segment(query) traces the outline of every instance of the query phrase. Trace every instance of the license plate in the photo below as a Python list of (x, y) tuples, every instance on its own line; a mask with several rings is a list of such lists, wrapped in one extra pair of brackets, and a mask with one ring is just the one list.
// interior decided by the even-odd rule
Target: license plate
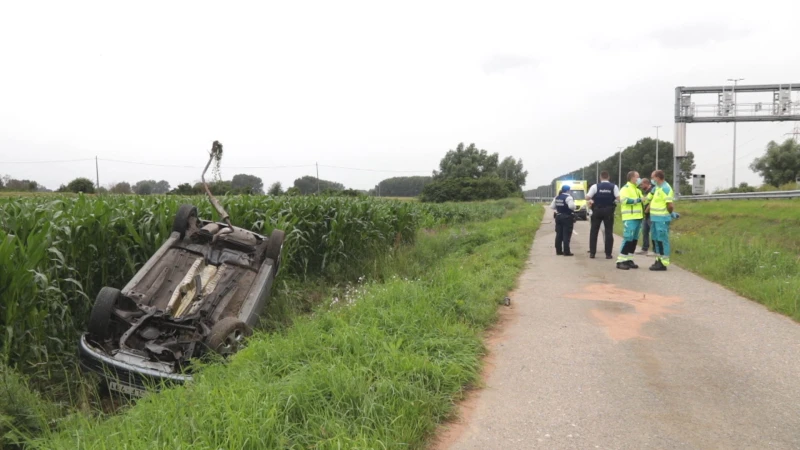
[(116, 382), (108, 382), (109, 389), (114, 391), (133, 396), (140, 397), (144, 396), (146, 392), (145, 390), (126, 385)]

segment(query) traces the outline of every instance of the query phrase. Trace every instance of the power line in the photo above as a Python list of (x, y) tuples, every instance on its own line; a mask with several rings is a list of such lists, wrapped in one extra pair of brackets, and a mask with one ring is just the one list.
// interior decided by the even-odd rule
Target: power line
[(328, 165), (320, 164), (321, 167), (333, 168), (340, 169), (361, 171), (378, 172), (401, 173), (428, 173), (432, 170), (392, 170), (374, 169), (358, 168)]
[(7, 164), (40, 164), (63, 163), (80, 162), (91, 161), (95, 158), (88, 158), (86, 159), (60, 160), (38, 161), (10, 161), (12, 162), (5, 161), (2, 163)]
[(222, 168), (233, 169), (276, 169), (295, 168), (314, 167), (314, 164), (305, 164), (301, 165), (295, 165), (273, 166), (222, 166)]
[[(160, 167), (202, 169), (203, 166), (152, 163), (100, 158), (100, 161), (128, 164), (142, 165)], [(376, 172), (411, 173), (427, 173), (431, 170), (409, 170), (405, 171), (399, 170), (372, 169), (366, 168), (358, 168), (320, 164), (318, 165), (323, 167), (348, 170)], [(315, 167), (315, 164), (299, 164), (297, 165), (267, 166), (222, 166), (223, 169), (275, 169), (298, 168), (306, 168)]]
[(100, 161), (107, 162), (127, 164), (139, 165), (159, 167), (182, 168), (200, 169), (205, 168), (202, 166), (180, 165), (168, 164), (164, 164), (141, 162), (132, 161), (109, 159), (101, 158)]
[(788, 136), (791, 135), (793, 139), (796, 143), (800, 143), (800, 122), (796, 123), (791, 133), (786, 133), (784, 134)]
[[(762, 134), (753, 138), (742, 144), (742, 146), (746, 145), (756, 140), (762, 139), (761, 140), (765, 139), (768, 135), (773, 134), (775, 130), (774, 129), (764, 134)], [(747, 153), (739, 156), (735, 159), (740, 160), (751, 155), (756, 152), (763, 150), (759, 147)], [(713, 170), (728, 164), (722, 161), (722, 163), (707, 167), (703, 170)], [(778, 128), (784, 125), (779, 122), (774, 125)]]
[[(170, 164), (135, 161), (104, 158), (88, 158), (84, 159), (62, 160), (32, 161), (19, 161), (5, 162), (5, 164), (43, 164), (64, 163), (97, 161), (122, 164), (140, 165), (144, 166), (174, 168), (189, 169), (203, 169), (205, 166), (177, 164)], [(432, 170), (401, 170), (361, 168), (319, 164), (319, 166), (323, 167), (346, 170), (373, 172), (394, 173), (428, 173)], [(315, 164), (297, 164), (295, 165), (265, 166), (229, 166), (223, 165), (222, 169), (275, 169), (306, 168), (315, 167)]]
[[(203, 166), (182, 165), (170, 164), (165, 164), (141, 162), (110, 159), (105, 159), (101, 158), (100, 161), (119, 163), (151, 166), (160, 167), (202, 169), (205, 167)], [(302, 165), (267, 166), (222, 166), (223, 169), (277, 169), (292, 168), (313, 167), (313, 164), (306, 164)]]

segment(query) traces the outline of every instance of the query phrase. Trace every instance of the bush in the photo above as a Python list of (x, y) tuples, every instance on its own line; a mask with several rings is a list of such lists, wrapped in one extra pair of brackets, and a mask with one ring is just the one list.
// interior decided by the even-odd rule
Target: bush
[(420, 197), (423, 202), (434, 202), (438, 203), (450, 201), (476, 201), (521, 196), (521, 192), (514, 182), (496, 177), (486, 177), (482, 178), (449, 178), (435, 181), (425, 186)]
[(328, 189), (329, 190), (322, 191), (321, 195), (325, 196), (342, 197), (366, 197), (366, 193), (353, 189), (336, 190)]
[(66, 186), (67, 191), (75, 193), (95, 193), (95, 187), (93, 182), (87, 178), (80, 177), (73, 180)]
[(282, 186), (280, 182), (274, 182), (270, 187), (267, 193), (268, 195), (277, 196), (283, 195), (284, 193)]
[(191, 184), (187, 183), (180, 184), (174, 189), (169, 192), (169, 194), (178, 195), (193, 195), (197, 193)]
[(769, 184), (765, 184), (756, 189), (760, 192), (776, 191), (780, 191), (795, 190), (800, 189), (800, 183), (794, 182), (783, 184), (777, 187)]

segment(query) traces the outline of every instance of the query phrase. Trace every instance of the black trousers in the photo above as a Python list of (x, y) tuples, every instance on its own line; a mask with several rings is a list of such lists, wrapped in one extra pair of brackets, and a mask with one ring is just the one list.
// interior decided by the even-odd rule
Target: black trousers
[(596, 254), (598, 234), (599, 233), (601, 224), (604, 226), (605, 238), (605, 255), (612, 255), (614, 241), (613, 230), (615, 215), (615, 206), (606, 206), (604, 207), (595, 207), (591, 217), (590, 240), (589, 244), (590, 248), (590, 254)]
[[(648, 251), (650, 247), (650, 237), (651, 223), (649, 217), (645, 217), (642, 223), (642, 239), (643, 237), (642, 251)], [(653, 240), (653, 247), (654, 253), (656, 250), (655, 241)]]
[(573, 215), (557, 214), (555, 218), (556, 237), (555, 240), (556, 253), (560, 255), (566, 253), (571, 253), (570, 244), (573, 231), (574, 222)]

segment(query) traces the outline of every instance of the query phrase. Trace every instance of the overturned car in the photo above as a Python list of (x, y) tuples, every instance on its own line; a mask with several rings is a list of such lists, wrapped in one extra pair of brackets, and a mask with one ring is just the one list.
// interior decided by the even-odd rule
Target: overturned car
[(98, 294), (88, 322), (88, 331), (81, 336), (79, 344), (81, 364), (85, 369), (102, 374), (110, 390), (130, 395), (143, 395), (146, 386), (157, 386), (163, 382), (182, 382), (191, 378), (190, 360), (211, 351), (225, 356), (235, 353), (258, 320), (270, 296), (271, 287), (279, 265), (285, 232), (275, 229), (268, 238), (257, 233), (231, 225), (228, 215), (206, 186), (204, 176), (212, 160), (221, 156), (222, 147), (215, 141), (210, 160), (203, 173), (203, 180), (209, 199), (221, 216), (221, 223), (198, 219), (197, 207), (182, 204), (175, 216), (170, 236), (126, 285), (122, 290), (104, 286)]

